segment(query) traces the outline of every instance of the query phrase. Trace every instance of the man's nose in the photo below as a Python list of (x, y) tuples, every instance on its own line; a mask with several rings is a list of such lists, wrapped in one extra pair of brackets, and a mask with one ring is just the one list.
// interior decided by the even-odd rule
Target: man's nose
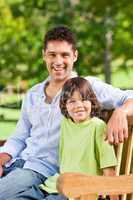
[(63, 63), (63, 59), (60, 55), (56, 55), (55, 62), (56, 65), (61, 65)]

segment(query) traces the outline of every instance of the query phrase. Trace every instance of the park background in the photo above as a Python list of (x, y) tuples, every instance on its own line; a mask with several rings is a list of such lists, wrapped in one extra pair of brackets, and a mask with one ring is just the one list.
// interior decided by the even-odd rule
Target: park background
[(79, 75), (85, 76), (88, 75), (96, 76), (106, 82), (123, 89), (133, 89), (133, 17), (133, 0), (123, 0), (119, 1), (113, 0), (50, 0), (1, 0), (0, 3), (0, 139), (6, 139), (13, 131), (20, 113), (21, 102), (28, 88), (37, 83), (44, 80), (47, 76), (47, 71), (42, 59), (43, 38), (47, 30), (57, 25), (66, 25), (74, 31), (77, 37), (77, 46), (79, 53), (79, 58), (75, 66), (75, 69)]

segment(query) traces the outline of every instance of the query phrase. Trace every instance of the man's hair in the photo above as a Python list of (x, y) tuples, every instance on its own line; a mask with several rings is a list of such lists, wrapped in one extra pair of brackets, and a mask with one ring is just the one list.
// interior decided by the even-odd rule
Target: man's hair
[(43, 49), (46, 50), (49, 40), (50, 41), (56, 40), (57, 41), (65, 41), (72, 45), (72, 47), (75, 51), (76, 49), (76, 41), (74, 33), (68, 28), (64, 26), (59, 26), (57, 27), (56, 27), (52, 29), (47, 32), (44, 38), (44, 45)]
[(67, 100), (71, 98), (74, 92), (77, 91), (79, 92), (82, 98), (82, 100), (89, 100), (91, 103), (91, 117), (95, 116), (100, 117), (100, 114), (101, 108), (100, 104), (97, 99), (95, 94), (94, 93), (90, 84), (89, 81), (81, 77), (75, 77), (66, 81), (62, 89), (62, 91), (60, 99), (60, 105), (61, 113), (67, 118), (71, 118), (68, 113), (66, 106), (67, 102)]

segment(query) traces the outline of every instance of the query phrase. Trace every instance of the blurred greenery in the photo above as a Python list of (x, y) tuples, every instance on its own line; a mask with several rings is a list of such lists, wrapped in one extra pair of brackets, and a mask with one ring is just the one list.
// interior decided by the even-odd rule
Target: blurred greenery
[(20, 112), (18, 109), (0, 108), (0, 140), (5, 139), (11, 135), (15, 128), (17, 120), (18, 120)]
[[(79, 75), (92, 75), (97, 76), (109, 83), (111, 83), (115, 86), (123, 88), (133, 88), (133, 42), (132, 38), (133, 32), (133, 0), (123, 0), (119, 1), (113, 0), (103, 0), (99, 1), (93, 0), (56, 0), (58, 1), (50, 0), (2, 0), (0, 2), (0, 91), (0, 105), (5, 105), (10, 108), (14, 108), (14, 102), (19, 108), (21, 97), (16, 95), (7, 96), (7, 85), (15, 85), (16, 89), (16, 93), (20, 93), (19, 89), (22, 82), (24, 80), (23, 84), (24, 90), (39, 81), (45, 79), (48, 74), (43, 62), (42, 58), (43, 38), (48, 29), (58, 25), (66, 25), (74, 31), (77, 37), (77, 46), (79, 53), (79, 58), (75, 66), (76, 70)], [(10, 109), (2, 107), (0, 110), (0, 138), (6, 138), (13, 130), (19, 115), (19, 110), (15, 109)]]
[(0, 140), (2, 140), (7, 139), (13, 132), (15, 128), (16, 123), (14, 122), (15, 123), (11, 122), (5, 122), (7, 123), (3, 122), (0, 122), (0, 131), (1, 129)]
[(79, 51), (79, 59), (75, 66), (77, 71), (81, 75), (98, 75), (104, 74), (106, 82), (111, 82), (111, 73), (119, 72), (119, 70), (127, 71), (133, 67), (133, 42), (132, 38), (133, 32), (133, 1), (129, 0), (123, 0), (119, 1), (111, 0), (103, 0), (99, 1), (93, 0), (86, 0), (82, 1), (78, 0), (60, 0), (56, 1), (48, 0), (47, 1), (43, 0), (1, 0), (0, 3), (0, 78), (0, 85), (5, 85), (8, 83), (12, 83), (17, 85), (20, 80), (29, 80), (29, 86), (44, 79), (47, 75), (46, 67), (43, 66), (42, 55), (43, 39), (44, 35), (48, 29), (54, 26), (62, 24), (68, 26), (76, 33), (78, 42), (77, 47)]

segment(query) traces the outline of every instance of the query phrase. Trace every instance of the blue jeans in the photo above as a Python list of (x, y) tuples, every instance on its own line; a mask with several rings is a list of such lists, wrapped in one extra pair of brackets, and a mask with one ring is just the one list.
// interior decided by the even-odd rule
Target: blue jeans
[(17, 160), (9, 167), (4, 167), (4, 171), (3, 175), (0, 179), (0, 200), (46, 200), (67, 200), (62, 197), (62, 196), (55, 194), (51, 194), (51, 195), (40, 190), (41, 189), (37, 186), (42, 183), (47, 179), (44, 176), (36, 172), (29, 169), (24, 169), (23, 166), (25, 161), (20, 159), (21, 160)]
[(43, 191), (38, 187), (40, 186), (33, 186), (26, 191), (20, 193), (15, 196), (16, 197), (9, 198), (6, 200), (67, 200), (66, 198), (59, 194), (55, 193), (51, 194), (46, 193), (48, 192)]

